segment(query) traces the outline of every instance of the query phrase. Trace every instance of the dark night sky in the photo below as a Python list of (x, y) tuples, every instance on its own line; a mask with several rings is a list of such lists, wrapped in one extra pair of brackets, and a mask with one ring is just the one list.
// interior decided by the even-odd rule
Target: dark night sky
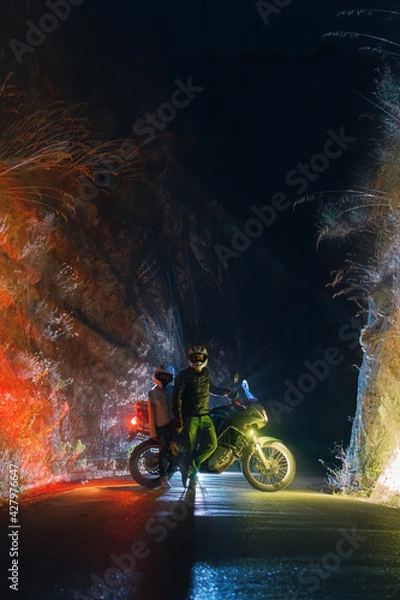
[[(325, 32), (335, 30), (359, 31), (393, 36), (393, 24), (377, 18), (354, 17), (336, 18), (337, 11), (358, 6), (334, 0), (293, 0), (265, 25), (253, 1), (224, 0), (210, 1), (140, 2), (85, 0), (82, 5), (73, 7), (71, 15), (36, 51), (34, 57), (15, 69), (17, 79), (26, 77), (29, 63), (36, 62), (68, 101), (85, 101), (94, 124), (108, 124), (111, 136), (128, 136), (133, 123), (148, 110), (170, 99), (176, 78), (186, 81), (190, 75), (204, 90), (169, 127), (182, 141), (175, 151), (183, 167), (207, 197), (217, 199), (241, 228), (252, 215), (250, 206), (266, 204), (275, 192), (284, 192), (292, 204), (299, 199), (295, 186), (284, 181), (288, 172), (323, 149), (330, 130), (339, 133), (341, 127), (357, 140), (306, 188), (307, 195), (326, 190), (343, 189), (356, 183), (357, 171), (367, 155), (366, 124), (359, 116), (371, 107), (358, 93), (369, 97), (374, 89), (375, 68), (381, 64), (373, 54), (358, 52), (365, 39), (321, 39)], [(256, 394), (264, 400), (283, 397), (285, 378), (295, 383), (305, 371), (304, 361), (321, 359), (329, 346), (336, 346), (344, 356), (342, 364), (330, 370), (329, 376), (290, 414), (282, 414), (282, 423), (297, 438), (317, 428), (316, 440), (330, 446), (349, 434), (348, 415), (354, 413), (357, 369), (361, 359), (359, 348), (349, 348), (350, 342), (340, 339), (339, 329), (353, 317), (357, 307), (344, 300), (332, 300), (332, 291), (326, 288), (332, 270), (342, 265), (346, 250), (331, 242), (316, 251), (316, 203), (286, 210), (240, 257), (230, 259), (227, 275), (235, 286), (240, 300), (244, 369)], [(6, 35), (24, 39), (26, 18), (36, 19), (45, 12), (43, 3), (12, 2), (2, 26), (3, 77), (12, 58)], [(377, 3), (363, 1), (362, 8), (373, 8)], [(219, 241), (229, 247), (229, 237)], [(104, 109), (111, 117), (104, 121)]]

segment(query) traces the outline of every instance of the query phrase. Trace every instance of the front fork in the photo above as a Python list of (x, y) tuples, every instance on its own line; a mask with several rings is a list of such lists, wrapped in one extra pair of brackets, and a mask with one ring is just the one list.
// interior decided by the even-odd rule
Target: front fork
[(256, 432), (252, 431), (248, 432), (250, 433), (254, 446), (256, 449), (259, 457), (266, 470), (270, 467), (270, 463), (269, 462), (265, 456), (260, 443), (259, 442), (258, 437)]

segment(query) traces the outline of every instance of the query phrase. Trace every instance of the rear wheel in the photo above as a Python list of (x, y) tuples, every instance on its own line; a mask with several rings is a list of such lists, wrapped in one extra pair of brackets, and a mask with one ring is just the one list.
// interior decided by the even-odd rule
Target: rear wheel
[(132, 478), (140, 485), (150, 488), (156, 487), (160, 485), (159, 462), (159, 446), (151, 440), (148, 440), (138, 445), (133, 451), (129, 459), (129, 468)]
[(261, 446), (265, 461), (262, 460), (256, 447), (252, 446), (245, 454), (242, 461), (243, 473), (247, 481), (254, 487), (262, 491), (271, 492), (281, 490), (285, 488), (293, 481), (296, 470), (296, 465), (295, 460), (292, 454), (284, 444), (280, 442), (264, 442)]

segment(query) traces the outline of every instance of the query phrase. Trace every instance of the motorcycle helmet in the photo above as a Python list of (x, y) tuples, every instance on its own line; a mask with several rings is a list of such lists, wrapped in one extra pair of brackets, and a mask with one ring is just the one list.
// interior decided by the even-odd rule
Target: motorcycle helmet
[(170, 383), (172, 382), (174, 375), (173, 370), (169, 367), (164, 367), (164, 365), (160, 365), (155, 369), (154, 378), (154, 382), (161, 387), (164, 388)]
[(208, 356), (207, 349), (203, 346), (193, 346), (188, 350), (189, 363), (196, 371), (200, 371), (207, 366), (208, 362)]

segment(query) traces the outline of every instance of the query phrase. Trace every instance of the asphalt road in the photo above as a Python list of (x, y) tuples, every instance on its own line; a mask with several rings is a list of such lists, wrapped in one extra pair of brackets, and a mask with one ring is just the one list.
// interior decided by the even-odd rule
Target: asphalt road
[[(127, 477), (59, 487), (57, 491), (19, 501), (18, 529), (8, 528), (10, 518), (7, 507), (1, 510), (1, 562), (0, 597), (21, 600), (83, 600), (88, 599), (117, 600), (170, 598), (174, 600), (260, 599), (287, 600), (369, 600), (400, 599), (400, 510), (363, 501), (333, 496), (321, 491), (322, 482), (305, 475), (298, 476), (287, 490), (269, 495), (252, 489), (240, 473), (230, 472), (219, 475), (201, 475), (201, 484), (193, 498), (184, 493), (178, 473), (173, 476), (171, 489), (167, 491), (143, 489)], [(10, 548), (18, 551), (17, 591), (9, 588)], [(9, 531), (18, 531), (18, 536), (8, 536)]]

